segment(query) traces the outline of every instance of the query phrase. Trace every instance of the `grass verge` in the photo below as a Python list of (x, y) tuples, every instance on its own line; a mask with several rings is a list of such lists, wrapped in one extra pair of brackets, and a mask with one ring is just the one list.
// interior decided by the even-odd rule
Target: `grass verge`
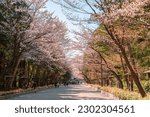
[(110, 93), (122, 100), (150, 100), (150, 93), (147, 93), (147, 97), (142, 98), (140, 94), (137, 92), (130, 92), (130, 91), (117, 88), (113, 87), (103, 87), (96, 85), (96, 87), (100, 90), (102, 90)]
[(40, 86), (35, 89), (34, 88), (20, 89), (13, 90), (7, 91), (0, 91), (0, 100), (8, 99), (15, 96), (24, 94), (29, 93), (31, 93), (35, 91), (40, 91), (48, 88), (52, 88), (54, 86), (50, 85), (48, 86)]

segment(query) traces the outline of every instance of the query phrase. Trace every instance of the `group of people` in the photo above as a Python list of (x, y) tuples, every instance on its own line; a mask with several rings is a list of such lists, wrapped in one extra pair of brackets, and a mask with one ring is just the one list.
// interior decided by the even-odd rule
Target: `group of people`
[(59, 83), (56, 83), (54, 84), (55, 88), (59, 88), (60, 83), (59, 85)]
[[(55, 88), (59, 88), (60, 84), (58, 83), (56, 83), (54, 84)], [(66, 87), (68, 87), (69, 83), (67, 82), (65, 82), (64, 85)]]
[(65, 82), (64, 85), (66, 87), (68, 87), (69, 83), (67, 82)]

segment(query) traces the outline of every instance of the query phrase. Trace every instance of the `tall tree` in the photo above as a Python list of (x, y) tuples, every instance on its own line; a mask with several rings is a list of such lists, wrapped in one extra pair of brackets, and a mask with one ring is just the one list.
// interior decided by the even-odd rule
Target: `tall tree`
[[(134, 1), (126, 0), (119, 1), (117, 0), (96, 0), (92, 1), (88, 0), (80, 1), (81, 0), (73, 1), (75, 0), (70, 1), (62, 0), (52, 0), (54, 1), (58, 4), (60, 4), (69, 11), (73, 11), (77, 13), (82, 13), (91, 14), (91, 18), (100, 24), (103, 25), (105, 30), (109, 36), (111, 41), (112, 41), (121, 54), (128, 69), (129, 70), (132, 77), (142, 97), (143, 97), (147, 96), (140, 82), (140, 79), (134, 66), (134, 62), (129, 60), (130, 59), (127, 52), (127, 42), (131, 42), (139, 36), (138, 32), (141, 26), (148, 27), (149, 27), (149, 20), (147, 19), (149, 16), (149, 12), (148, 10), (144, 11), (146, 10), (150, 4), (150, 0), (132, 0)], [(136, 20), (137, 21), (138, 20), (137, 31), (130, 30), (130, 35), (128, 35), (129, 28), (129, 24), (130, 25), (134, 26)], [(69, 17), (70, 19), (74, 19), (77, 21), (79, 21), (75, 19), (80, 19), (80, 17), (70, 18), (72, 16), (71, 13)]]

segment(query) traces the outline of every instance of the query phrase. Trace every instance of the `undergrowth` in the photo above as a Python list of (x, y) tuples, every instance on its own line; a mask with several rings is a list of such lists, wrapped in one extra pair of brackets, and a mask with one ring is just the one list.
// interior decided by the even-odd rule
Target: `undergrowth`
[(96, 86), (98, 89), (108, 92), (112, 94), (122, 100), (150, 100), (150, 93), (147, 93), (147, 97), (142, 98), (140, 94), (137, 92), (132, 91), (134, 92), (130, 92), (130, 91), (117, 88), (113, 87), (106, 87)]

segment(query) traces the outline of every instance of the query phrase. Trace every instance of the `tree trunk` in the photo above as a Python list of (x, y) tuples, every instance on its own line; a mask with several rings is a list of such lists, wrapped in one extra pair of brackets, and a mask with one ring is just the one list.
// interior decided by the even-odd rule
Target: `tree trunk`
[(125, 51), (121, 45), (119, 45), (120, 49), (122, 52), (122, 54), (127, 65), (131, 73), (131, 77), (132, 77), (136, 85), (137, 86), (140, 93), (143, 98), (144, 96), (145, 98), (146, 94), (139, 80), (139, 76), (138, 75), (132, 66), (128, 59)]
[(13, 69), (14, 71), (13, 72), (13, 76), (10, 84), (10, 88), (14, 87), (13, 86), (13, 84), (16, 78), (17, 70), (18, 72), (18, 67), (20, 63), (20, 59), (18, 59), (20, 58), (16, 59), (16, 63), (13, 64), (16, 64)]
[(103, 86), (103, 67), (102, 63), (103, 65), (102, 57), (100, 63), (101, 61), (101, 68), (100, 66), (101, 71), (100, 69), (101, 73), (101, 80), (100, 85)]
[(82, 76), (83, 75), (85, 80), (87, 83), (91, 83), (90, 79), (88, 77), (85, 73), (82, 72)]
[(117, 81), (119, 85), (119, 88), (123, 89), (123, 85), (122, 81), (115, 71), (110, 68), (106, 60), (102, 55), (101, 53), (96, 50), (94, 49), (96, 48), (91, 47), (93, 50), (97, 52), (101, 59), (102, 61), (103, 59), (104, 63), (109, 70), (114, 74)]
[(122, 81), (115, 71), (111, 69), (107, 63), (107, 62), (100, 52), (98, 52), (99, 55), (104, 62), (107, 67), (114, 75), (119, 85), (119, 88), (123, 89), (123, 85)]
[(130, 86), (128, 76), (128, 74), (125, 74), (124, 78), (125, 76), (125, 80), (128, 90), (130, 90)]
[(130, 63), (125, 50), (123, 47), (123, 45), (121, 45), (119, 40), (116, 36), (115, 38), (113, 33), (112, 32), (114, 31), (110, 31), (106, 25), (104, 25), (107, 32), (110, 36), (114, 43), (117, 45), (121, 52), (125, 62), (130, 71), (131, 75), (131, 76), (133, 79), (135, 83), (138, 88), (139, 92), (143, 98), (144, 96), (145, 98), (146, 94), (139, 80), (139, 77), (131, 64), (132, 63)]
[(125, 67), (123, 59), (121, 53), (119, 53), (120, 59), (121, 59), (122, 69), (124, 73), (124, 76), (126, 84), (128, 89), (130, 89), (129, 84), (127, 73), (126, 67)]
[(124, 89), (123, 88), (123, 83), (120, 77), (115, 71), (111, 70), (111, 71), (114, 75), (117, 80), (118, 88)]
[(133, 83), (133, 79), (131, 77), (130, 84), (130, 91), (133, 91), (134, 90)]

